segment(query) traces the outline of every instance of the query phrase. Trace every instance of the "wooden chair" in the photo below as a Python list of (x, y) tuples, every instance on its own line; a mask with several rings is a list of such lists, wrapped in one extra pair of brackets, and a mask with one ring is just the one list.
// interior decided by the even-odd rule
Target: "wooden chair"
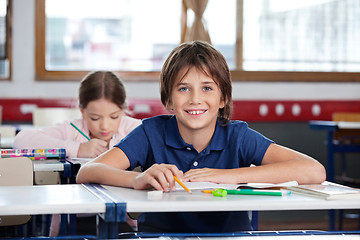
[(14, 126), (4, 125), (0, 125), (0, 129), (1, 137), (7, 137), (12, 138), (10, 137), (15, 137), (16, 133), (16, 128)]
[(14, 126), (6, 125), (0, 125), (0, 148), (12, 148), (12, 146), (16, 133), (16, 129)]
[(52, 126), (58, 124), (56, 123), (61, 123), (67, 120), (70, 120), (81, 117), (81, 113), (79, 109), (77, 108), (35, 108), (32, 114), (33, 124), (33, 125), (37, 127)]
[[(42, 127), (53, 126), (59, 123), (63, 123), (65, 121), (70, 120), (81, 117), (81, 111), (77, 108), (67, 108), (56, 107), (52, 108), (35, 108), (32, 114), (33, 122), (34, 127)], [(46, 172), (35, 172), (34, 181), (36, 185), (52, 184), (53, 185), (59, 183), (59, 174), (56, 172), (50, 172), (44, 171)]]
[[(24, 157), (15, 157), (13, 158), (0, 158), (0, 186), (16, 186), (33, 185), (33, 165), (32, 161), (28, 158)], [(24, 216), (0, 216), (0, 227), (22, 225), (28, 222), (31, 218), (31, 216), (26, 215)]]
[[(52, 107), (47, 108), (35, 108), (32, 114), (33, 123), (34, 127), (43, 127), (54, 126), (57, 124), (62, 123), (66, 121), (70, 121), (77, 118), (81, 118), (81, 111), (77, 108), (72, 108)], [(60, 176), (58, 172), (43, 171), (41, 172), (34, 172), (34, 185), (52, 185), (60, 183)], [(65, 226), (66, 225), (62, 225), (61, 232), (66, 232)], [(63, 223), (68, 215), (62, 215)]]

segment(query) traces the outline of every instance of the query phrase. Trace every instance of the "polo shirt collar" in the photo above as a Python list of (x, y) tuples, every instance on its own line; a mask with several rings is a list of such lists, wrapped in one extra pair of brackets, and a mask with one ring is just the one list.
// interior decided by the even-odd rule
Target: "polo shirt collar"
[[(166, 122), (165, 129), (165, 144), (174, 148), (181, 149), (186, 148), (193, 145), (184, 142), (180, 134), (177, 123), (176, 116), (174, 115)], [(227, 126), (223, 127), (218, 124), (216, 124), (215, 131), (212, 139), (210, 143), (207, 148), (209, 150), (221, 150), (225, 148), (225, 145), (227, 141)]]

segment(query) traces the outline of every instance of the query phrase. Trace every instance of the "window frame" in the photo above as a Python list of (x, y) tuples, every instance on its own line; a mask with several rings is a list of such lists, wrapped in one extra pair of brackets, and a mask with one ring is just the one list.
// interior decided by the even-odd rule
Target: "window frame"
[(11, 66), (12, 54), (11, 48), (12, 50), (12, 16), (12, 0), (7, 0), (7, 5), (6, 24), (6, 55), (8, 62), (8, 70), (9, 74), (7, 78), (0, 77), (0, 81), (6, 81), (11, 80), (12, 76), (12, 70)]
[[(242, 48), (243, 44), (243, 28), (242, 24), (237, 24), (236, 29), (236, 44), (235, 48), (238, 54), (236, 54), (236, 66), (238, 70), (231, 70), (232, 81), (247, 82), (360, 82), (360, 72), (325, 72), (293, 71), (249, 71), (241, 70), (243, 54)], [(45, 0), (36, 0), (36, 4), (35, 8), (36, 14), (36, 52), (35, 60), (36, 72), (36, 80), (43, 81), (79, 81), (89, 71), (49, 71), (45, 69), (45, 53), (46, 49), (45, 42), (45, 32), (46, 28), (45, 15)], [(115, 71), (124, 81), (159, 81), (160, 71)], [(186, 6), (183, 1), (182, 17), (181, 22), (181, 42), (183, 42), (187, 24), (186, 19)], [(237, 23), (243, 23), (243, 0), (237, 0)]]

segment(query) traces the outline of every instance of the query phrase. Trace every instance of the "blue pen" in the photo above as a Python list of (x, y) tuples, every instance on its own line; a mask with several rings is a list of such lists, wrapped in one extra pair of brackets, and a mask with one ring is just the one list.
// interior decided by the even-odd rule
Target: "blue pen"
[(76, 126), (71, 122), (70, 125), (71, 123), (71, 127), (72, 126), (81, 134), (88, 140), (90, 140), (90, 138), (86, 135)]

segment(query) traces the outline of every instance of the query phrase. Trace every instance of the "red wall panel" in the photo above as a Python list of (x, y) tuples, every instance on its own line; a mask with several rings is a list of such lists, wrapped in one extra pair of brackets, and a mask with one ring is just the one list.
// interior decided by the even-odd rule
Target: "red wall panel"
[[(234, 100), (233, 105), (233, 119), (242, 120), (250, 122), (303, 122), (311, 120), (331, 120), (333, 112), (360, 112), (360, 100), (298, 100)], [(2, 121), (6, 123), (16, 122), (27, 123), (32, 123), (32, 110), (37, 107), (77, 107), (77, 99), (68, 98), (66, 99), (0, 99), (0, 106), (2, 106)], [(129, 110), (133, 112), (133, 116), (140, 119), (157, 115), (167, 113), (162, 105), (160, 100), (154, 99), (128, 99)]]

